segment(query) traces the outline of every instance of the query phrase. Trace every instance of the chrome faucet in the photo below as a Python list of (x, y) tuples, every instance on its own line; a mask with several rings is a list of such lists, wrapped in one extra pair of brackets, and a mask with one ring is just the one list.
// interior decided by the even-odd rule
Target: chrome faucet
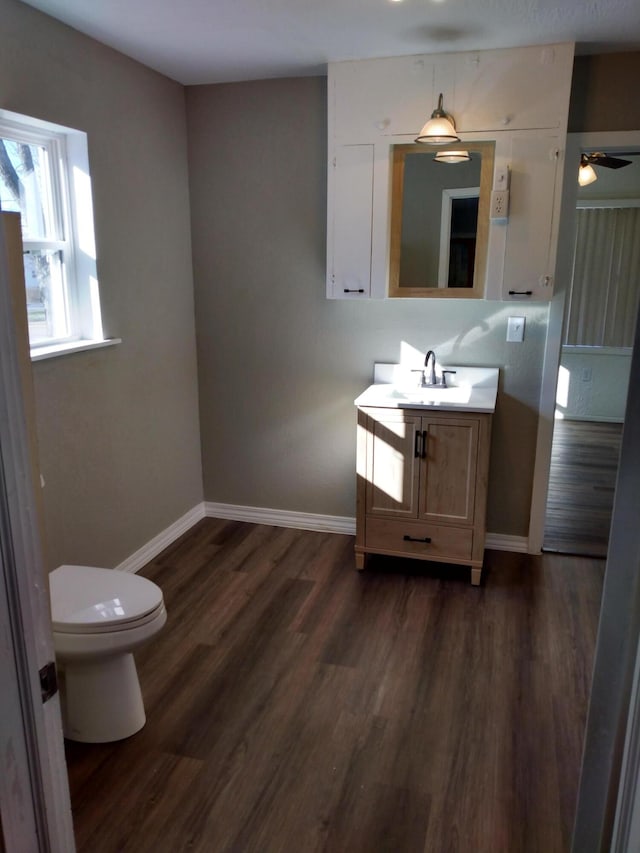
[[(423, 377), (423, 386), (433, 386), (437, 385), (435, 367), (436, 369), (436, 356), (434, 351), (429, 350), (426, 355), (424, 364)], [(431, 360), (431, 368), (428, 380), (427, 381), (426, 374), (428, 368), (430, 358)]]

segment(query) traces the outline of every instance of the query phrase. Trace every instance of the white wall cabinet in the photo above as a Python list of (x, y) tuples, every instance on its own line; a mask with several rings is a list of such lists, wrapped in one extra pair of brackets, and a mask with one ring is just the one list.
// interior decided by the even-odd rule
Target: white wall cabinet
[(329, 166), (328, 183), (328, 298), (386, 298), (388, 287), (392, 144), (412, 142), (443, 91), (445, 108), (453, 115), (462, 140), (496, 141), (495, 168), (511, 168), (510, 221), (490, 223), (485, 298), (511, 300), (552, 298), (562, 173), (560, 165), (564, 151), (573, 59), (572, 43), (540, 47), (330, 63), (328, 91)]
[(562, 129), (566, 124), (567, 100), (566, 85), (571, 80), (573, 53), (572, 45), (563, 44), (541, 47), (530, 47), (450, 54), (420, 55), (331, 63), (329, 67), (329, 95), (333, 138), (338, 142), (373, 141), (383, 136), (416, 135), (436, 105), (439, 92), (444, 93), (444, 108), (455, 117), (457, 130), (464, 133), (473, 132), (542, 129)]

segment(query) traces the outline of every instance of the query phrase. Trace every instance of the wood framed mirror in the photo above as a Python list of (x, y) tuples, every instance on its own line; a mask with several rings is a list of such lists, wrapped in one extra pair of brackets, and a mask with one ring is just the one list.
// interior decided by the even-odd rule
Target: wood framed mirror
[[(454, 145), (432, 148), (417, 144), (401, 144), (392, 146), (392, 177), (389, 297), (445, 297), (482, 298), (484, 294), (491, 190), (493, 177), (495, 143), (491, 141), (465, 141)], [(436, 153), (455, 149), (469, 151), (470, 159), (464, 162), (450, 163), (435, 161)]]

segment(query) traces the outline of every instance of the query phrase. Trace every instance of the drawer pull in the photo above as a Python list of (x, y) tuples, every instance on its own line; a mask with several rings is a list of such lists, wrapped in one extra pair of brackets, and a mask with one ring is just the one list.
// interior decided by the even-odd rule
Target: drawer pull
[(407, 534), (406, 533), (403, 537), (404, 542), (405, 541), (420, 542), (428, 544), (432, 541), (430, 537), (418, 538), (420, 537), (413, 537)]

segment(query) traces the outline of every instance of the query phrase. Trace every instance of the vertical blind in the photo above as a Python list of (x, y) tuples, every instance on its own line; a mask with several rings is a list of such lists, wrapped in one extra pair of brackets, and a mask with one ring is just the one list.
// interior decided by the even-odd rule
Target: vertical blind
[(568, 345), (624, 347), (632, 347), (640, 294), (640, 207), (616, 207), (578, 208), (577, 213), (577, 227), (573, 274), (568, 303), (564, 343)]

